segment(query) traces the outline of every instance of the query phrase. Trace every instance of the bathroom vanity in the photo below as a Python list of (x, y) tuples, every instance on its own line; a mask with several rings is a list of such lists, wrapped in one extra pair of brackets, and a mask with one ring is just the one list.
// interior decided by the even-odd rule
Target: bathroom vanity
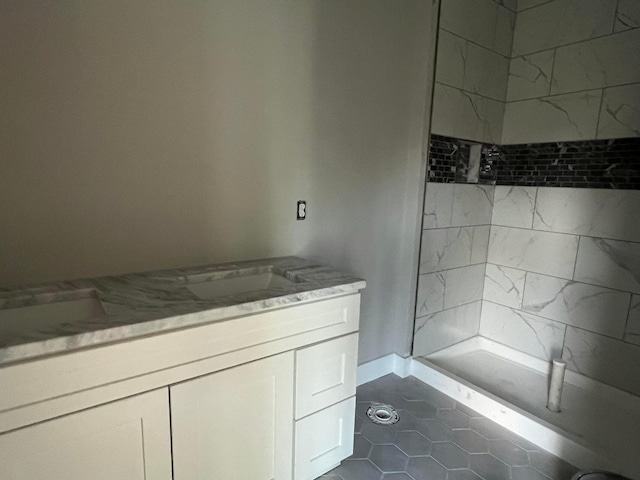
[(235, 479), (311, 480), (334, 467), (352, 453), (360, 291), (366, 282), (292, 256), (284, 258), (75, 281), (16, 291), (0, 290), (0, 476), (3, 480), (78, 479), (160, 480)]

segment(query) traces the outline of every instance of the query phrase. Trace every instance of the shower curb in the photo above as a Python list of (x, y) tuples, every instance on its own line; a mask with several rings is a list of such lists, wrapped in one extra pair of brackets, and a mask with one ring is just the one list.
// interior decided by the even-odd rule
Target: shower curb
[(562, 432), (548, 423), (482, 389), (422, 358), (409, 359), (409, 374), (428, 385), (451, 397), (458, 402), (474, 410), (505, 428), (570, 463), (584, 469), (618, 469), (611, 461), (574, 440), (566, 432)]

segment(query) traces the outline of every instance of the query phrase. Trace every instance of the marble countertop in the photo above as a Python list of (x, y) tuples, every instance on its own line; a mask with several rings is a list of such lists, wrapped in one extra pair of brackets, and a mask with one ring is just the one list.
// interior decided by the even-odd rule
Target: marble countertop
[[(0, 289), (0, 365), (68, 351), (237, 317), (326, 297), (357, 292), (367, 286), (365, 281), (310, 261), (295, 257), (282, 257), (261, 260), (165, 270), (62, 282), (21, 289)], [(2, 314), (18, 308), (72, 301), (83, 299), (97, 299), (98, 310), (105, 310), (87, 318), (49, 324), (45, 320), (31, 321), (8, 320), (3, 326)], [(284, 285), (267, 289), (203, 300), (186, 287), (192, 284), (247, 275), (272, 272), (291, 280)]]

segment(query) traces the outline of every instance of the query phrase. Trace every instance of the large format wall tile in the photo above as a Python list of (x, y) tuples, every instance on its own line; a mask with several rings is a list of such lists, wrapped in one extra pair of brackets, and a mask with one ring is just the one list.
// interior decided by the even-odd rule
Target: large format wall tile
[(445, 287), (446, 282), (445, 277), (445, 271), (419, 275), (418, 281), (416, 307), (415, 317), (420, 317), (443, 310)]
[(436, 82), (434, 89), (432, 125), (432, 132), (436, 134), (488, 143), (495, 143), (499, 141), (502, 128), (502, 122), (504, 114), (504, 106), (502, 102), (493, 100)]
[(560, 356), (565, 332), (565, 325), (533, 315), (489, 302), (483, 301), (479, 333), (482, 336), (537, 357), (549, 360)]
[(486, 120), (484, 126), (484, 131), (483, 135), (486, 143), (496, 144), (501, 142), (503, 127), (503, 123), (505, 116), (505, 103), (486, 98), (485, 103), (484, 117)]
[(594, 1), (574, 0), (556, 0), (525, 11), (521, 11), (517, 17), (513, 45), (513, 55), (517, 56), (539, 51), (612, 33), (617, 0), (602, 0)]
[(420, 273), (428, 273), (486, 262), (487, 246), (489, 231), (489, 226), (468, 227), (423, 230), (422, 237), (422, 254), (420, 266)]
[(509, 67), (509, 60), (504, 56), (494, 52), (486, 48), (470, 43), (467, 50), (466, 69), (464, 75), (464, 90), (472, 92), (501, 101), (505, 100)]
[(524, 289), (526, 272), (521, 270), (511, 268), (487, 263), (486, 266), (483, 299), (509, 307), (517, 309), (521, 309)]
[(567, 333), (564, 346), (563, 357), (567, 362), (568, 368), (611, 385), (638, 395), (640, 394), (640, 347), (573, 327), (567, 327)]
[(499, 7), (497, 10), (496, 25), (495, 29), (494, 42), (492, 50), (506, 57), (510, 57), (516, 18), (515, 12), (507, 6), (507, 8), (503, 8)]
[(509, 144), (595, 139), (602, 90), (591, 91), (553, 96), (507, 103), (505, 107), (504, 125), (502, 143)]
[(508, 101), (514, 101), (547, 96), (550, 92), (551, 79), (555, 50), (551, 49), (534, 54), (512, 58), (509, 66), (508, 85), (506, 99)]
[(473, 185), (453, 184), (453, 204), (451, 212), (451, 226), (460, 226), (487, 225), (491, 223), (491, 217), (494, 187), (487, 185)]
[(497, 226), (492, 226), (491, 230), (487, 260), (490, 263), (570, 279), (572, 278), (578, 244), (578, 237), (570, 235), (560, 234)]
[(614, 30), (617, 32), (640, 27), (640, 2), (637, 0), (618, 0), (618, 4), (615, 21)]
[(595, 332), (622, 339), (624, 335), (627, 313), (631, 295), (627, 293), (572, 281), (528, 272), (522, 310), (547, 318)]
[(631, 83), (640, 82), (640, 47), (640, 30), (636, 29), (566, 46), (557, 49), (551, 89), (552, 94), (573, 92)]
[(459, 36), (450, 33), (444, 30), (440, 30), (438, 34), (438, 39), (436, 69), (436, 81), (451, 86), (458, 88), (463, 88), (466, 66), (468, 42)]
[(480, 264), (444, 271), (445, 277), (444, 309), (447, 309), (475, 301), (482, 300), (485, 269), (485, 264)]
[(482, 299), (484, 279), (485, 264), (478, 264), (419, 276), (418, 284), (416, 314), (418, 317), (434, 313), (446, 309), (477, 301)]
[(640, 294), (640, 243), (627, 242), (597, 238), (582, 237), (578, 251), (574, 279), (581, 282), (589, 283)]
[(492, 219), (491, 223), (495, 225), (507, 226), (525, 228), (531, 228), (535, 206), (537, 187), (496, 186), (494, 196), (494, 205)]
[(419, 356), (426, 355), (477, 335), (479, 326), (481, 301), (472, 303), (439, 312), (416, 319), (413, 349), (413, 356)]
[(491, 222), (491, 216), (494, 186), (473, 184), (458, 184), (428, 183), (426, 189), (423, 229), (462, 226), (486, 225)]
[(428, 182), (426, 188), (424, 206), (424, 210), (423, 229), (444, 228), (451, 226), (451, 212), (453, 205), (454, 184), (442, 183)]
[[(633, 241), (640, 241), (640, 222), (629, 221), (640, 213), (640, 190), (620, 190), (544, 187), (540, 187), (538, 191), (533, 225), (533, 229)], [(496, 205), (499, 205), (498, 198), (499, 191), (496, 190)]]
[(494, 48), (497, 13), (499, 6), (491, 0), (445, 0), (441, 2), (440, 23), (440, 28), (456, 34), (483, 46), (489, 48)]
[(640, 82), (635, 84), (608, 88), (604, 89), (597, 134), (597, 138), (613, 138), (636, 137), (640, 136)]
[(630, 307), (624, 339), (626, 342), (633, 343), (640, 346), (640, 295), (633, 295)]

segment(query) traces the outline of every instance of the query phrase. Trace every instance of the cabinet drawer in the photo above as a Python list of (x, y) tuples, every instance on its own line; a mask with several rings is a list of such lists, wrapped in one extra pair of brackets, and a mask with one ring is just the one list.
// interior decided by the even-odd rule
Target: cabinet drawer
[(356, 394), (356, 379), (358, 334), (353, 334), (296, 351), (296, 401), (295, 418), (299, 419)]
[(353, 453), (353, 439), (355, 416), (355, 396), (344, 401), (313, 414), (296, 422), (295, 435), (294, 480), (311, 480), (327, 472)]

